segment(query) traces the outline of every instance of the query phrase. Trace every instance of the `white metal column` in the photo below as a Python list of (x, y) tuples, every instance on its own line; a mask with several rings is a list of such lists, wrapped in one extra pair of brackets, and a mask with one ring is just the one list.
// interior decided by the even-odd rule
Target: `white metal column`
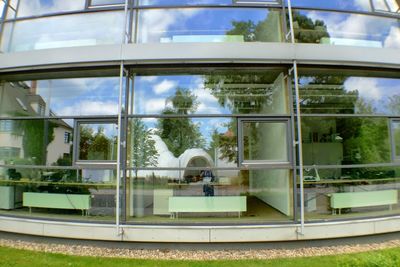
[(121, 204), (120, 197), (121, 175), (121, 147), (125, 148), (126, 146), (125, 142), (121, 142), (121, 131), (124, 130), (122, 126), (122, 105), (124, 77), (124, 61), (122, 60), (123, 56), (123, 46), (129, 38), (129, 34), (127, 30), (128, 14), (128, 1), (130, 0), (125, 0), (125, 7), (124, 12), (125, 12), (123, 28), (123, 33), (121, 41), (121, 45), (120, 56), (121, 60), (120, 65), (119, 88), (118, 113), (118, 123), (117, 121), (118, 129), (117, 142), (118, 146), (117, 147), (116, 180), (116, 224), (117, 235), (122, 235), (123, 232), (120, 226), (120, 219), (121, 209), (120, 211)]
[[(296, 117), (297, 129), (297, 142), (296, 142), (298, 149), (298, 157), (299, 175), (300, 197), (300, 223), (301, 225), (300, 230), (300, 234), (304, 234), (304, 194), (303, 163), (302, 144), (301, 121), (300, 100), (299, 91), (298, 76), (297, 61), (293, 59), (293, 67), (295, 90)], [(291, 41), (292, 44), (295, 44), (295, 40), (293, 22), (293, 16), (292, 11), (291, 0), (287, 0), (289, 19), (290, 31)]]

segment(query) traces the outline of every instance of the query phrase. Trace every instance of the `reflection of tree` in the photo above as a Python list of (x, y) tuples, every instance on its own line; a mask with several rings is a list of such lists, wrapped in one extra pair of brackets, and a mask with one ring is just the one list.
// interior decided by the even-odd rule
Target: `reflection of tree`
[[(192, 148), (203, 148), (205, 144), (205, 141), (201, 135), (199, 127), (188, 118), (186, 117), (179, 118), (162, 118), (158, 119), (158, 133), (174, 156), (177, 157), (182, 154), (186, 150)], [(189, 90), (178, 88), (177, 89), (174, 96), (170, 97), (167, 101), (171, 103), (172, 107), (165, 108), (162, 113), (164, 115), (186, 115), (195, 111), (198, 104), (196, 100), (196, 96), (192, 94)]]
[(355, 103), (359, 96), (358, 91), (345, 91), (344, 84), (348, 76), (332, 75), (314, 75), (299, 78), (300, 81), (304, 80), (307, 82), (300, 87), (300, 104), (302, 109), (302, 113), (318, 113), (341, 114), (354, 114), (356, 110)]
[(293, 13), (294, 33), (296, 41), (302, 43), (320, 43), (321, 38), (330, 36), (327, 30), (327, 26), (326, 26), (324, 21), (320, 20), (315, 20), (315, 22), (311, 19), (297, 11), (294, 11)]
[(23, 133), (23, 146), (24, 158), (31, 159), (33, 163), (40, 165), (45, 164), (46, 160), (46, 154), (47, 146), (53, 141), (54, 137), (54, 130), (57, 126), (55, 122), (50, 121), (38, 120), (24, 120), (20, 121), (16, 120), (17, 121), (13, 121), (15, 128), (14, 127), (15, 134)]
[(158, 154), (157, 150), (155, 146), (155, 141), (151, 137), (151, 131), (147, 129), (147, 128), (141, 119), (132, 119), (130, 129), (131, 130), (130, 149), (131, 166), (135, 168), (137, 177), (137, 168), (141, 167), (156, 166), (157, 164), (157, 160)]
[[(213, 131), (212, 138), (209, 149), (208, 148), (208, 153), (214, 157), (216, 150), (218, 153), (220, 160), (225, 159), (230, 162), (237, 162), (237, 138), (235, 132), (237, 131), (231, 128), (236, 124), (229, 122), (231, 123), (227, 123), (228, 131), (224, 133), (220, 133), (216, 130)], [(234, 120), (231, 121), (234, 122)]]
[(116, 140), (106, 136), (104, 127), (100, 126), (98, 127), (95, 133), (90, 126), (82, 125), (81, 124), (80, 129), (79, 159), (86, 160), (115, 160), (116, 150), (113, 151), (113, 148), (116, 147)]
[(257, 23), (257, 24), (250, 20), (246, 21), (232, 21), (233, 29), (226, 32), (227, 35), (238, 35), (243, 36), (245, 42), (249, 42), (253, 41), (268, 42), (281, 42), (281, 27), (280, 25), (281, 21), (280, 17), (280, 13), (276, 11), (269, 11), (268, 16), (263, 20)]

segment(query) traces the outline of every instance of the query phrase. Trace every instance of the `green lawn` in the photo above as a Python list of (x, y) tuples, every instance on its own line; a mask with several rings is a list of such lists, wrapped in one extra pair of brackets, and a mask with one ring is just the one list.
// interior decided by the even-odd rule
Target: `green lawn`
[(27, 266), (31, 267), (38, 266), (80, 266), (84, 267), (97, 266), (108, 267), (119, 266), (144, 266), (171, 267), (192, 266), (196, 267), (203, 266), (215, 266), (221, 267), (228, 266), (249, 267), (254, 266), (307, 267), (320, 266), (324, 267), (335, 266), (366, 266), (387, 267), (400, 266), (400, 248), (377, 251), (365, 253), (330, 256), (288, 259), (266, 260), (251, 260), (231, 261), (227, 260), (221, 261), (198, 261), (146, 260), (124, 259), (100, 258), (89, 257), (71, 256), (56, 254), (36, 252), (0, 247), (0, 267), (13, 266)]

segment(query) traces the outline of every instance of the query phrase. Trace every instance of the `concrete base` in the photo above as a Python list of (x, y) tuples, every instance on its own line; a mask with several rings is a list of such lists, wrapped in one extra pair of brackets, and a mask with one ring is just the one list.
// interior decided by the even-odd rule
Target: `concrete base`
[(52, 237), (94, 240), (124, 241), (133, 242), (182, 242), (205, 243), (232, 242), (253, 242), (286, 241), (320, 239), (347, 237), (377, 234), (400, 231), (400, 216), (385, 218), (358, 220), (338, 222), (314, 223), (306, 224), (302, 234), (300, 225), (294, 224), (283, 225), (247, 226), (157, 226), (145, 225), (141, 226), (121, 225), (118, 230), (115, 224), (103, 224), (59, 222), (42, 220), (15, 218), (0, 216), (0, 231), (12, 232), (16, 233)]

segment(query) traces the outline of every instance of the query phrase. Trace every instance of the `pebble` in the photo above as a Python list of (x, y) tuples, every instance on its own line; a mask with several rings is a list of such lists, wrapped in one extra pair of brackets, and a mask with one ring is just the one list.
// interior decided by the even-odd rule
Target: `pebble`
[(257, 259), (266, 259), (287, 258), (343, 254), (364, 252), (389, 248), (400, 247), (400, 240), (392, 240), (379, 243), (350, 245), (329, 246), (321, 247), (311, 247), (291, 249), (259, 249), (237, 250), (184, 250), (162, 249), (151, 250), (118, 248), (108, 248), (92, 246), (76, 245), (68, 245), (52, 243), (44, 243), (5, 239), (0, 239), (0, 246), (33, 251), (64, 254), (66, 255), (85, 256), (119, 258), (142, 259), (169, 260), (234, 260)]

